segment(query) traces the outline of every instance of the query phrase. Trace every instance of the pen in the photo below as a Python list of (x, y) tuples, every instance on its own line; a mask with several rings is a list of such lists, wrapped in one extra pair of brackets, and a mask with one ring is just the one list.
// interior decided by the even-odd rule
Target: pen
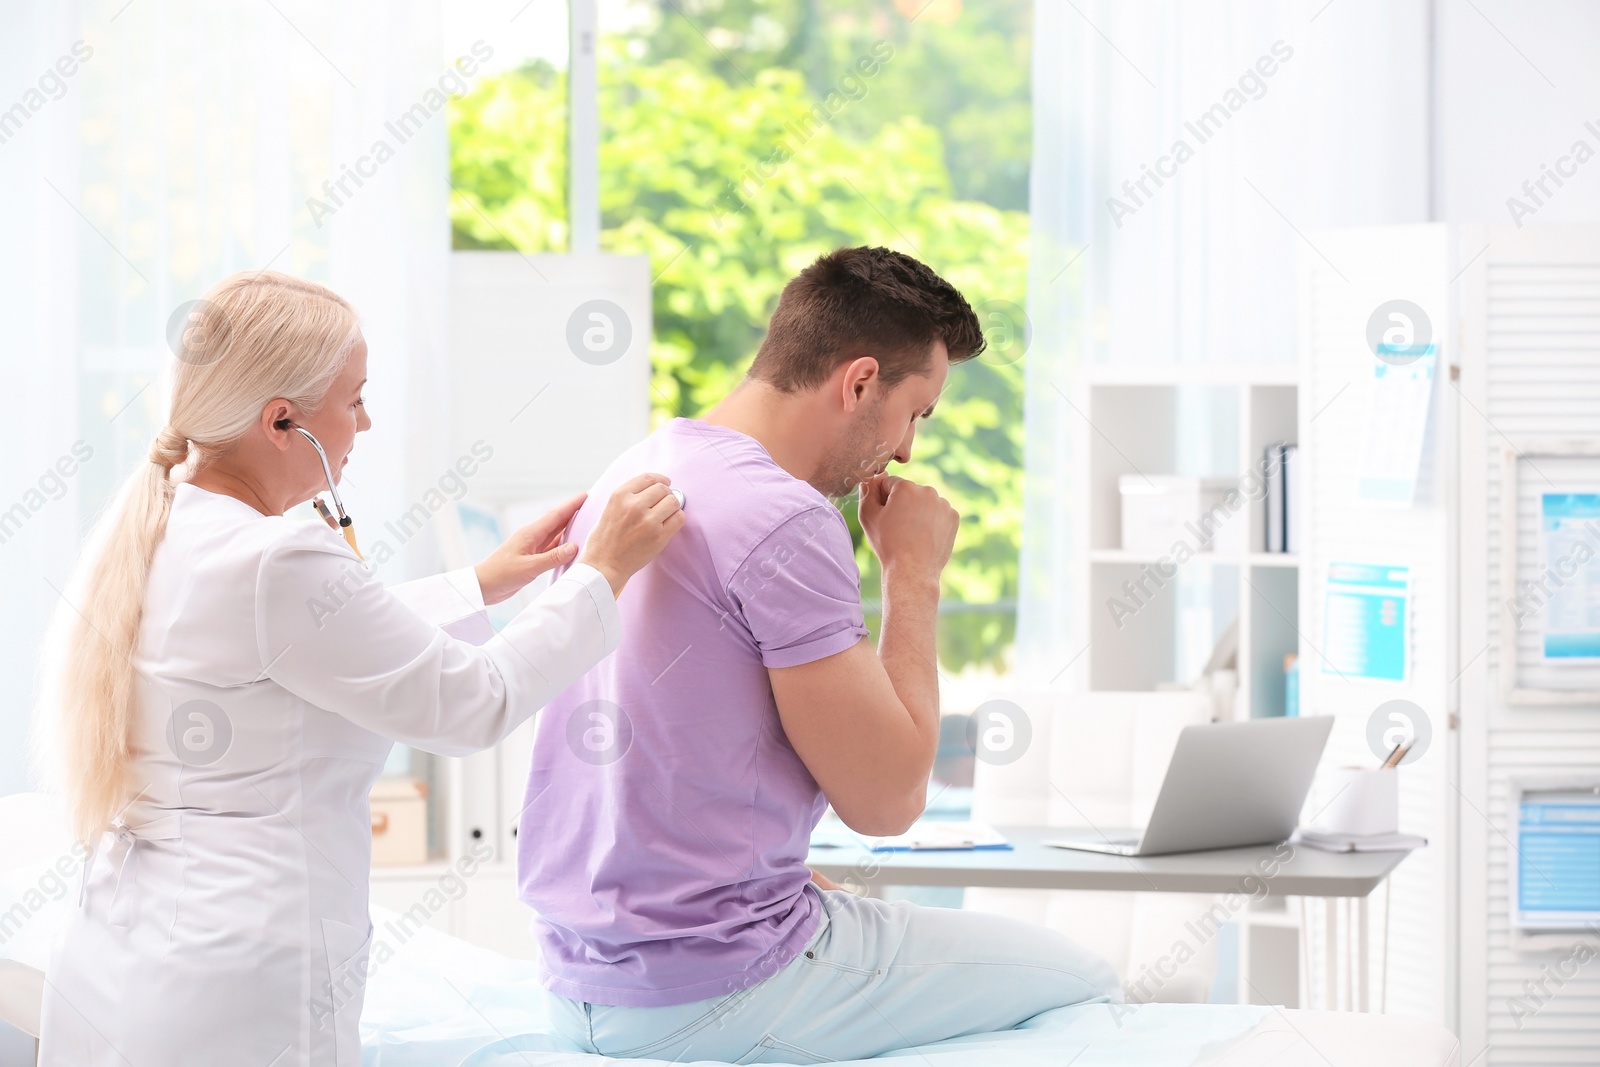
[(1396, 767), (1403, 758), (1411, 746), (1407, 743), (1403, 741), (1397, 744), (1383, 763), (1380, 769), (1387, 769)]

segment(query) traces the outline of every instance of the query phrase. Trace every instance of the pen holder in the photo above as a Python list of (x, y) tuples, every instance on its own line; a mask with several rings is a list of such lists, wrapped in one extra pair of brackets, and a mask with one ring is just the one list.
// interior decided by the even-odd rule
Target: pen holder
[(1323, 795), (1329, 798), (1312, 821), (1312, 828), (1320, 832), (1354, 835), (1369, 835), (1395, 833), (1399, 828), (1399, 811), (1398, 770), (1355, 767), (1333, 768), (1327, 775), (1327, 790)]

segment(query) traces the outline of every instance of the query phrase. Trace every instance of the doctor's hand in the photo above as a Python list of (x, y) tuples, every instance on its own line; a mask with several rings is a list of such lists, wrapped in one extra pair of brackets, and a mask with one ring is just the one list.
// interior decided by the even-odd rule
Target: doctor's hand
[(578, 552), (574, 543), (562, 543), (562, 536), (573, 516), (586, 499), (586, 494), (578, 494), (517, 531), (475, 568), (485, 605), (497, 604), (514, 595), (534, 579), (555, 567), (572, 562)]
[(588, 535), (579, 562), (590, 565), (606, 577), (615, 595), (619, 595), (630, 577), (657, 556), (686, 520), (677, 500), (669, 491), (670, 480), (661, 474), (640, 474), (618, 487), (608, 500), (598, 520)]

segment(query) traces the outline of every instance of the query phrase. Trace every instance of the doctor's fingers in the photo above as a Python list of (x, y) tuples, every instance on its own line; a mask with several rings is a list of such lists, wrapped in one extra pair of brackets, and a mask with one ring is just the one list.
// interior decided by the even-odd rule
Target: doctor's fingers
[(538, 518), (519, 529), (515, 535), (516, 540), (528, 551), (547, 551), (560, 542), (577, 511), (587, 499), (587, 493), (579, 493), (567, 499)]
[(564, 542), (550, 549), (526, 554), (522, 558), (522, 564), (531, 572), (531, 578), (536, 577), (555, 567), (570, 563), (576, 558), (578, 551), (577, 545), (571, 542)]
[(672, 491), (664, 486), (660, 486), (661, 494), (650, 506), (649, 511), (650, 515), (659, 521), (665, 522), (674, 515), (682, 515), (682, 505)]
[(628, 496), (644, 492), (651, 491), (653, 487), (669, 487), (672, 479), (662, 474), (653, 472), (647, 472), (635, 476), (621, 483), (612, 494), (613, 498)]
[(659, 502), (648, 511), (645, 517), (650, 523), (652, 556), (660, 552), (686, 523), (686, 515), (674, 497), (669, 494), (664, 500)]
[(627, 502), (642, 512), (651, 512), (662, 505), (663, 500), (672, 501), (675, 506), (676, 501), (666, 483), (656, 482), (648, 484), (626, 496)]

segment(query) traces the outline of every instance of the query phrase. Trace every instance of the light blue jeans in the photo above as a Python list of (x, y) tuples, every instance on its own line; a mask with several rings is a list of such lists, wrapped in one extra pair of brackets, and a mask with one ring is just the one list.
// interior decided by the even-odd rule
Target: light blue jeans
[(960, 1036), (1008, 1030), (1046, 1010), (1076, 1003), (1121, 1001), (1118, 976), (1105, 960), (1049, 929), (1005, 917), (873, 899), (807, 887), (822, 900), (820, 924), (803, 952), (772, 977), (732, 994), (676, 1006), (642, 1008), (595, 1005), (547, 993), (553, 1028), (578, 1051), (622, 1058), (804, 1064), (863, 1058)]

